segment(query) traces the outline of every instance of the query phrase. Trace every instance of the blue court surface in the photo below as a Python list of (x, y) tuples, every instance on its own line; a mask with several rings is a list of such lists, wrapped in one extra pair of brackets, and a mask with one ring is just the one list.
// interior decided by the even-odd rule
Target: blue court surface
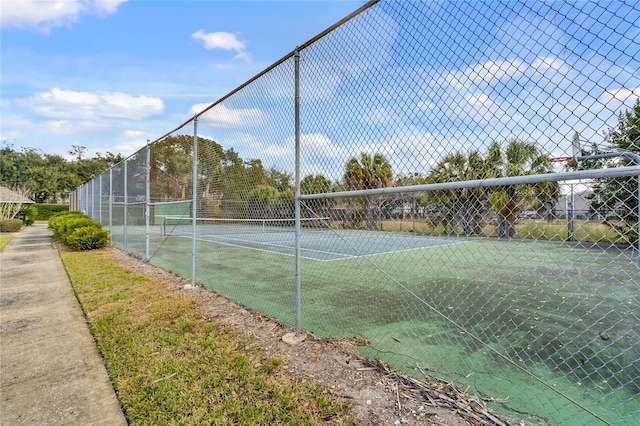
[[(360, 230), (303, 230), (301, 231), (300, 254), (303, 258), (321, 261), (333, 261), (393, 252), (400, 252), (460, 243), (460, 240), (407, 234), (400, 234)], [(295, 236), (293, 232), (253, 232), (255, 233), (221, 234), (197, 233), (197, 239), (228, 245), (272, 252), (291, 256), (295, 256)]]

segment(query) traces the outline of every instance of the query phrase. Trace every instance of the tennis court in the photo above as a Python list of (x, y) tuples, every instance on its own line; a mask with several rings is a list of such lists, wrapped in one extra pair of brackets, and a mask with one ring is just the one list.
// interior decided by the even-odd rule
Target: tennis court
[[(459, 244), (463, 242), (459, 239), (417, 235), (398, 234), (360, 230), (332, 229), (325, 225), (328, 218), (302, 219), (302, 226), (300, 243), (301, 257), (321, 261), (333, 261), (380, 254), (415, 250), (452, 244)], [(294, 219), (197, 219), (195, 231), (197, 240), (212, 242), (226, 245), (266, 251), (291, 256), (295, 256)], [(190, 238), (194, 230), (190, 219), (167, 217), (163, 220), (162, 234)]]

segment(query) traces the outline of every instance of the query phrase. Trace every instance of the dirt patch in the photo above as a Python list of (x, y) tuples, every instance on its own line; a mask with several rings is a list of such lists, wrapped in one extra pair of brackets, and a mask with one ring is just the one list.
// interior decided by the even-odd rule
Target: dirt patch
[(283, 336), (295, 332), (291, 326), (246, 308), (218, 294), (190, 285), (190, 281), (141, 260), (118, 249), (111, 248), (107, 251), (117, 263), (130, 270), (152, 278), (171, 290), (187, 295), (195, 301), (205, 319), (213, 318), (237, 331), (258, 341), (267, 356), (283, 359), (282, 366), (292, 377), (318, 385), (326, 392), (350, 402), (352, 415), (362, 424), (371, 425), (445, 425), (452, 426), (485, 425), (505, 425), (513, 423), (492, 414), (486, 408), (484, 402), (461, 392), (452, 384), (438, 381), (431, 383), (415, 380), (390, 370), (384, 363), (361, 356), (355, 349), (368, 343), (362, 338), (345, 338), (333, 339), (319, 338), (307, 333), (304, 341), (291, 345), (283, 342)]

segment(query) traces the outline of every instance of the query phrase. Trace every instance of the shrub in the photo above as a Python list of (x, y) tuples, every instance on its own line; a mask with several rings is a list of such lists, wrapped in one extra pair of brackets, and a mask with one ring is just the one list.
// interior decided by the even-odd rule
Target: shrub
[(76, 227), (66, 239), (66, 244), (73, 249), (78, 250), (89, 250), (103, 247), (109, 242), (109, 235), (107, 231), (103, 229), (99, 229), (93, 226)]
[(109, 240), (109, 235), (107, 231), (103, 229), (101, 224), (82, 213), (77, 211), (71, 212), (62, 212), (55, 215), (49, 219), (48, 226), (53, 232), (54, 238), (66, 245), (77, 250), (86, 250), (98, 248), (105, 246)]
[(66, 212), (61, 212), (49, 218), (48, 223), (48, 228), (52, 230), (54, 234), (54, 238), (60, 239), (60, 233), (63, 223), (71, 217), (88, 217), (79, 211), (68, 211)]
[(102, 229), (101, 225), (92, 219), (88, 217), (67, 217), (61, 224), (60, 231), (61, 237), (61, 241), (66, 244), (68, 243), (68, 237), (72, 234), (75, 229), (85, 227), (92, 227), (98, 229)]
[(37, 214), (35, 217), (36, 220), (49, 220), (53, 216), (61, 212), (69, 212), (69, 204), (46, 204), (38, 203), (36, 204), (32, 204), (37, 210)]
[(33, 204), (24, 204), (21, 208), (16, 217), (16, 218), (21, 220), (26, 227), (34, 223), (37, 216), (38, 212), (36, 208)]
[(0, 232), (19, 232), (22, 227), (22, 220), (18, 219), (6, 219), (4, 220), (0, 220)]

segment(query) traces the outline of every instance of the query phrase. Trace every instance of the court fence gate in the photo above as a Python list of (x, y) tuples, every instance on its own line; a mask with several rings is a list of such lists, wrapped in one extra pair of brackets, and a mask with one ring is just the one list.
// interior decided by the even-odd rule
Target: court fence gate
[(640, 3), (614, 0), (605, 2), (393, 1), (371, 1), (225, 96), (200, 110), (194, 117), (77, 189), (73, 197), (80, 209), (109, 228), (112, 244), (251, 308), (320, 336), (361, 336), (369, 343), (358, 350), (420, 380), (446, 379), (479, 396), (477, 400), (510, 418), (553, 424), (633, 424), (640, 416), (640, 269), (638, 243), (640, 152)]

